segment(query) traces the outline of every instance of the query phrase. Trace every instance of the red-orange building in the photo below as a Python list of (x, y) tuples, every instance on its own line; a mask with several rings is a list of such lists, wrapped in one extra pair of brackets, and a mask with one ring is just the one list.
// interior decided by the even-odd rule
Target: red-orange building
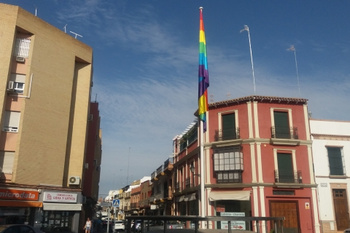
[[(261, 96), (250, 96), (210, 104), (207, 116), (207, 129), (203, 136), (203, 147), (204, 155), (200, 156), (200, 144), (197, 138), (201, 130), (196, 123), (183, 134), (174, 139), (174, 171), (176, 214), (181, 215), (230, 216), (278, 217), (285, 216), (284, 229), (288, 232), (320, 232), (319, 227), (316, 186), (314, 178), (308, 112), (307, 99)], [(210, 228), (226, 228), (228, 223), (218, 222), (208, 226)], [(237, 222), (233, 228), (247, 229), (246, 222)], [(204, 206), (201, 202), (201, 187), (204, 192)], [(204, 176), (204, 184), (200, 184), (201, 176)], [(204, 169), (199, 169), (202, 162)]]
[(102, 152), (102, 131), (100, 128), (100, 123), (99, 104), (96, 102), (91, 102), (89, 107), (88, 126), (88, 130), (86, 150), (86, 154), (84, 166), (83, 183), (82, 193), (85, 198), (84, 208), (86, 217), (94, 216), (94, 209), (96, 204), (98, 200), (99, 184), (100, 178), (100, 171)]

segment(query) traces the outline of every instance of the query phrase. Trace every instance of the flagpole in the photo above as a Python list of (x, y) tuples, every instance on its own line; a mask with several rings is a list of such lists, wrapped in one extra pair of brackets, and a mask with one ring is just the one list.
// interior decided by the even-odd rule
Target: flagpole
[[(206, 210), (205, 187), (205, 167), (204, 138), (204, 132), (206, 131), (207, 121), (208, 102), (207, 89), (209, 86), (209, 77), (207, 59), (205, 34), (204, 30), (203, 13), (203, 7), (199, 7), (200, 15), (199, 45), (199, 70), (198, 77), (199, 75), (198, 98), (198, 109), (200, 125), (199, 130), (200, 128), (200, 146), (199, 156), (200, 162), (200, 209), (200, 216), (205, 218), (206, 214)], [(201, 229), (206, 229), (207, 227), (205, 221), (201, 221)]]
[(255, 77), (254, 67), (253, 58), (252, 49), (251, 42), (250, 31), (248, 26), (246, 25), (244, 25), (244, 29), (243, 29), (239, 32), (246, 31), (247, 31), (248, 35), (249, 46), (250, 52), (251, 67), (252, 71), (253, 82), (254, 94), (256, 94), (256, 90)]
[[(201, 130), (200, 139), (200, 184), (201, 202), (201, 217), (205, 217), (206, 215), (205, 189), (204, 190), (205, 174), (206, 174), (204, 170), (205, 159), (204, 148), (204, 140), (203, 125), (203, 121), (200, 121), (200, 132)], [(203, 220), (202, 225), (202, 229), (206, 228), (204, 226), (205, 222)]]
[(294, 45), (291, 45), (291, 46), (288, 50), (292, 51), (294, 55), (295, 64), (296, 72), (297, 82), (299, 94), (299, 96), (301, 96), (301, 92), (300, 87), (299, 78), (298, 65), (297, 61), (296, 50)]

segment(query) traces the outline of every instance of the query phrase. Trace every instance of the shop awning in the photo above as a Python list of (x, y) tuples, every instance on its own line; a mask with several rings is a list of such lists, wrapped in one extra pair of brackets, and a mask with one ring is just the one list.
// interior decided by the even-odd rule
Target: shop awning
[(81, 211), (82, 209), (82, 204), (68, 204), (50, 203), (43, 203), (43, 210), (45, 211), (49, 210), (54, 211)]
[(210, 201), (225, 200), (239, 200), (243, 201), (250, 200), (250, 191), (211, 191), (209, 194), (209, 199)]

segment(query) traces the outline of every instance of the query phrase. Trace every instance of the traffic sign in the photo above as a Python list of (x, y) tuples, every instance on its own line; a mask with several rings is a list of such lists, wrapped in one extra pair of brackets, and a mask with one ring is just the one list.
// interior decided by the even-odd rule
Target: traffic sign
[(115, 207), (119, 207), (120, 201), (119, 199), (114, 199), (112, 202), (112, 206)]

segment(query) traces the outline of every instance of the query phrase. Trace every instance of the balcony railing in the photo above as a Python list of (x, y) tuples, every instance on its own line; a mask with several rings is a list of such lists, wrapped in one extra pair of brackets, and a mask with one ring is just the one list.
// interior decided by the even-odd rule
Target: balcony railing
[(215, 130), (215, 141), (219, 141), (230, 140), (239, 139), (240, 137), (240, 131), (238, 127), (234, 129), (225, 129)]
[(151, 177), (152, 180), (156, 177), (157, 173), (156, 172), (152, 172)]
[(275, 170), (275, 182), (278, 183), (302, 183), (302, 174), (300, 170), (298, 171), (293, 172), (293, 173)]
[(185, 182), (186, 188), (192, 187), (191, 186), (190, 178), (186, 178)]
[(290, 139), (298, 139), (298, 128), (296, 127), (271, 127), (271, 137), (273, 138)]
[(163, 165), (160, 166), (156, 169), (157, 170), (151, 173), (151, 178), (152, 180), (156, 178), (157, 176), (161, 174), (166, 170), (171, 170), (173, 167), (173, 160), (174, 159), (170, 158), (165, 161), (164, 161)]

